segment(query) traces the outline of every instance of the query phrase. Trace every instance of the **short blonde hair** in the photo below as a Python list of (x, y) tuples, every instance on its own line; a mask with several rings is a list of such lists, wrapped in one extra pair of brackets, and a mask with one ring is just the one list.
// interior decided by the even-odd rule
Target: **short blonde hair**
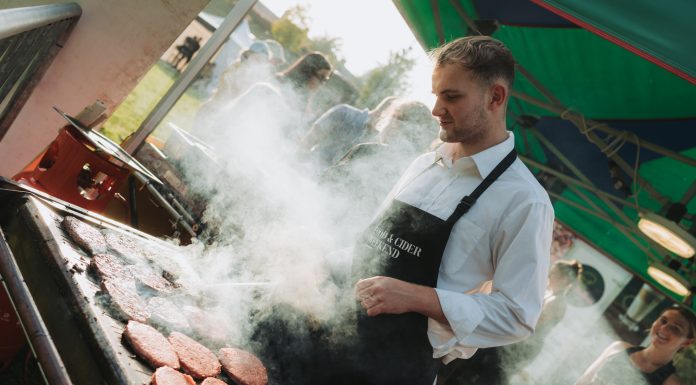
[(430, 56), (437, 67), (447, 64), (456, 64), (473, 73), (475, 77), (481, 80), (488, 85), (498, 79), (504, 80), (510, 89), (513, 85), (515, 73), (515, 62), (511, 52), (502, 42), (488, 36), (467, 36), (452, 41), (431, 51)]

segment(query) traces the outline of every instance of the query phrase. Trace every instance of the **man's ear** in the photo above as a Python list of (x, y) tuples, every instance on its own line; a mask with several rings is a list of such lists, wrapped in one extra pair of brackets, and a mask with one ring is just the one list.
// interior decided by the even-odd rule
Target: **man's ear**
[(490, 94), (489, 104), (491, 109), (494, 110), (500, 108), (504, 106), (508, 95), (508, 89), (502, 83), (496, 82), (490, 86), (489, 90)]

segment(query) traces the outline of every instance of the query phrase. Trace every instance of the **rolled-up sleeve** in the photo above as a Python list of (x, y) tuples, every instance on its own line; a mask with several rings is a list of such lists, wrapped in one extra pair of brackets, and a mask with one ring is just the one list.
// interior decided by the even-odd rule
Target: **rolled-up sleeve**
[[(435, 331), (436, 337), (432, 339), (435, 357), (442, 357), (449, 354), (455, 357), (469, 357), (476, 348), (498, 346), (513, 343), (524, 339), (531, 335), (540, 316), (547, 279), (554, 213), (549, 202), (531, 202), (520, 206), (509, 212), (501, 222), (500, 227), (491, 240), (492, 262), (494, 270), (489, 294), (487, 290), (476, 290), (471, 293), (461, 293), (440, 288), (436, 290), (443, 312), (450, 325), (433, 325), (436, 321), (430, 319), (430, 329)], [(452, 338), (441, 338), (448, 333), (437, 333), (438, 329), (451, 329)]]

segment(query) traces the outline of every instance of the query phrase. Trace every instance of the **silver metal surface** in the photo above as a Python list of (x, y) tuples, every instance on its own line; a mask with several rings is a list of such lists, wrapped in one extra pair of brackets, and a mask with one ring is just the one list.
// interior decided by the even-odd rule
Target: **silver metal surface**
[(14, 307), (18, 314), (24, 331), (35, 356), (39, 362), (42, 373), (47, 383), (51, 385), (71, 385), (72, 383), (61, 358), (46, 327), (19, 268), (16, 263), (2, 230), (0, 228), (0, 274), (9, 293)]
[(80, 6), (76, 3), (67, 3), (63, 4), (47, 5), (8, 9), (0, 10), (0, 39), (1, 39), (34, 29), (57, 22), (62, 20), (81, 16), (82, 10)]

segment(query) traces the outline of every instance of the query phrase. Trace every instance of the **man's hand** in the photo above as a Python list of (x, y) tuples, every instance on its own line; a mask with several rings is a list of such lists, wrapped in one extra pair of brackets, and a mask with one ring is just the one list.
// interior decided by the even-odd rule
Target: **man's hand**
[(443, 313), (435, 290), (429, 287), (414, 284), (388, 277), (376, 276), (358, 281), (355, 288), (356, 297), (369, 316), (375, 316), (381, 314), (400, 314), (408, 312), (417, 312), (446, 324), (448, 323)]
[(412, 298), (415, 285), (392, 278), (380, 276), (370, 278), (361, 280), (356, 284), (356, 295), (361, 304), (369, 316), (374, 316), (380, 314), (399, 314), (412, 311), (410, 302)]

